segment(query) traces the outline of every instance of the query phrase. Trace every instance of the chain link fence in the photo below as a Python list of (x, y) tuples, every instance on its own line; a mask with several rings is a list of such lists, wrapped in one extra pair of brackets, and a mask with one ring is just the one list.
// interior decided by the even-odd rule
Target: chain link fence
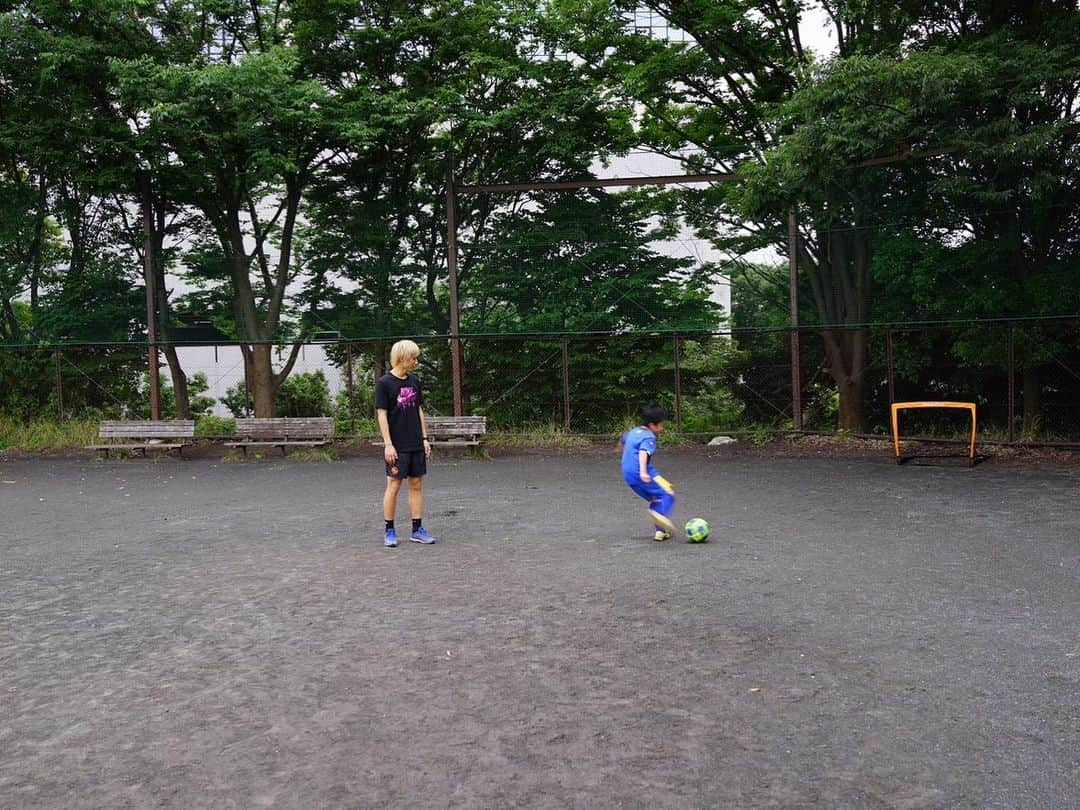
[[(673, 429), (693, 435), (801, 430), (888, 435), (890, 402), (914, 400), (974, 401), (978, 406), (981, 438), (1006, 442), (1080, 443), (1080, 318), (1039, 321), (835, 329), (805, 328), (798, 333), (799, 368), (792, 369), (792, 332), (781, 329), (698, 334), (523, 336), (471, 336), (461, 339), (461, 392), (464, 412), (488, 417), (490, 430), (514, 433), (550, 429), (584, 435), (613, 434), (632, 424), (641, 405), (657, 401), (671, 413)], [(148, 351), (141, 344), (0, 348), (0, 416), (25, 421), (148, 417), (149, 412)], [(374, 380), (386, 370), (391, 341), (367, 339), (305, 347), (311, 358), (301, 375), (320, 371), (328, 396), (312, 398), (313, 407), (337, 418), (340, 433), (363, 435), (374, 433)], [(454, 378), (450, 339), (422, 336), (420, 374), (430, 414), (453, 414)], [(236, 346), (223, 347), (214, 356), (216, 364), (200, 401), (205, 413), (219, 413), (228, 389), (233, 399), (245, 374)], [(965, 430), (951, 414), (925, 411), (905, 416), (905, 434), (947, 438)], [(163, 419), (176, 417), (167, 366), (162, 359)], [(278, 369), (289, 354), (274, 352)]]

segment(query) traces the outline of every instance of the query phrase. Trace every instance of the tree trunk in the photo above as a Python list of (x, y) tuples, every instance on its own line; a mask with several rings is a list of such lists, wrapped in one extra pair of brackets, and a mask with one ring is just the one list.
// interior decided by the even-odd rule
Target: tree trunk
[(826, 330), (823, 334), (828, 362), (828, 373), (837, 382), (839, 397), (838, 420), (837, 430), (846, 430), (858, 433), (865, 432), (866, 427), (864, 410), (867, 333), (865, 329)]
[(181, 366), (175, 346), (164, 344), (161, 348), (165, 356), (170, 371), (176, 406), (175, 418), (180, 419), (191, 419), (190, 400), (186, 375)]
[(864, 408), (865, 385), (863, 375), (839, 382), (839, 396), (838, 429), (859, 433), (865, 432)]
[(250, 347), (251, 351), (251, 368), (250, 372), (251, 387), (250, 394), (254, 402), (255, 418), (272, 418), (275, 414), (275, 403), (277, 388), (276, 380), (272, 365), (272, 346), (268, 344), (257, 344)]
[[(8, 334), (13, 341), (18, 342), (20, 335), (19, 326), (10, 300), (6, 294), (1, 295), (4, 320), (7, 324)], [(3, 330), (0, 330), (1, 335)]]

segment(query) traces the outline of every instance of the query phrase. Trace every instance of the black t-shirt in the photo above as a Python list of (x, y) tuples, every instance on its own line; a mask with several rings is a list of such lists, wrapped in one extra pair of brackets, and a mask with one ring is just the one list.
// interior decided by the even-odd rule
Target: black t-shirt
[(375, 408), (387, 410), (389, 429), (392, 443), (398, 451), (409, 452), (423, 449), (423, 436), (420, 419), (419, 410), (423, 403), (423, 396), (419, 379), (411, 373), (404, 379), (399, 378), (388, 372), (376, 382)]

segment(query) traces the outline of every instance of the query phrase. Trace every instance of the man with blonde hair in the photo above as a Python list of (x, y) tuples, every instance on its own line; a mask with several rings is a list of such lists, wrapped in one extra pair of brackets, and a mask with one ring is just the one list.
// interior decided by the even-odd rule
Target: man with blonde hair
[(384, 546), (395, 549), (398, 544), (394, 521), (398, 495), (403, 480), (408, 480), (408, 500), (412, 521), (410, 540), (424, 545), (433, 544), (435, 540), (422, 525), (423, 499), (423, 477), (426, 473), (426, 462), (430, 449), (423, 412), (423, 395), (419, 379), (413, 372), (418, 363), (420, 352), (418, 345), (410, 340), (400, 340), (391, 347), (391, 370), (376, 382), (375, 403), (378, 422), (383, 441), (387, 484), (383, 502), (385, 525)]

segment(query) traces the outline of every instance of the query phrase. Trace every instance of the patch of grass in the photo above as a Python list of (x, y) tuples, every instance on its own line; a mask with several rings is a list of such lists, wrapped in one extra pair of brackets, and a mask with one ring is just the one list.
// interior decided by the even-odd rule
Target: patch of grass
[(336, 461), (330, 450), (325, 448), (299, 448), (292, 451), (288, 454), (289, 459), (308, 462), (329, 462)]
[[(691, 435), (686, 433), (678, 433), (672, 429), (668, 429), (659, 436), (659, 445), (663, 447), (685, 447), (702, 444), (702, 439), (698, 436)], [(619, 434), (612, 437), (612, 443), (617, 443), (619, 439)]]
[(484, 440), (486, 444), (494, 447), (521, 448), (531, 447), (536, 448), (575, 449), (591, 447), (592, 443), (587, 438), (567, 431), (563, 428), (552, 425), (523, 428), (520, 432), (500, 431), (487, 433)]
[(334, 444), (339, 447), (349, 449), (369, 446), (376, 441), (382, 441), (377, 431), (376, 433), (370, 433), (358, 434), (344, 437), (339, 433), (334, 439)]
[(79, 448), (96, 443), (98, 424), (97, 420), (67, 420), (60, 422), (53, 420), (37, 420), (27, 423), (0, 416), (0, 449), (9, 449), (33, 452)]
[(196, 437), (214, 436), (235, 436), (236, 420), (231, 417), (221, 417), (209, 415), (211, 416), (204, 416), (198, 419), (195, 426), (195, 433)]
[(741, 433), (742, 437), (753, 444), (759, 446), (773, 441), (776, 435), (775, 431), (770, 427), (761, 425), (757, 425), (749, 428)]

